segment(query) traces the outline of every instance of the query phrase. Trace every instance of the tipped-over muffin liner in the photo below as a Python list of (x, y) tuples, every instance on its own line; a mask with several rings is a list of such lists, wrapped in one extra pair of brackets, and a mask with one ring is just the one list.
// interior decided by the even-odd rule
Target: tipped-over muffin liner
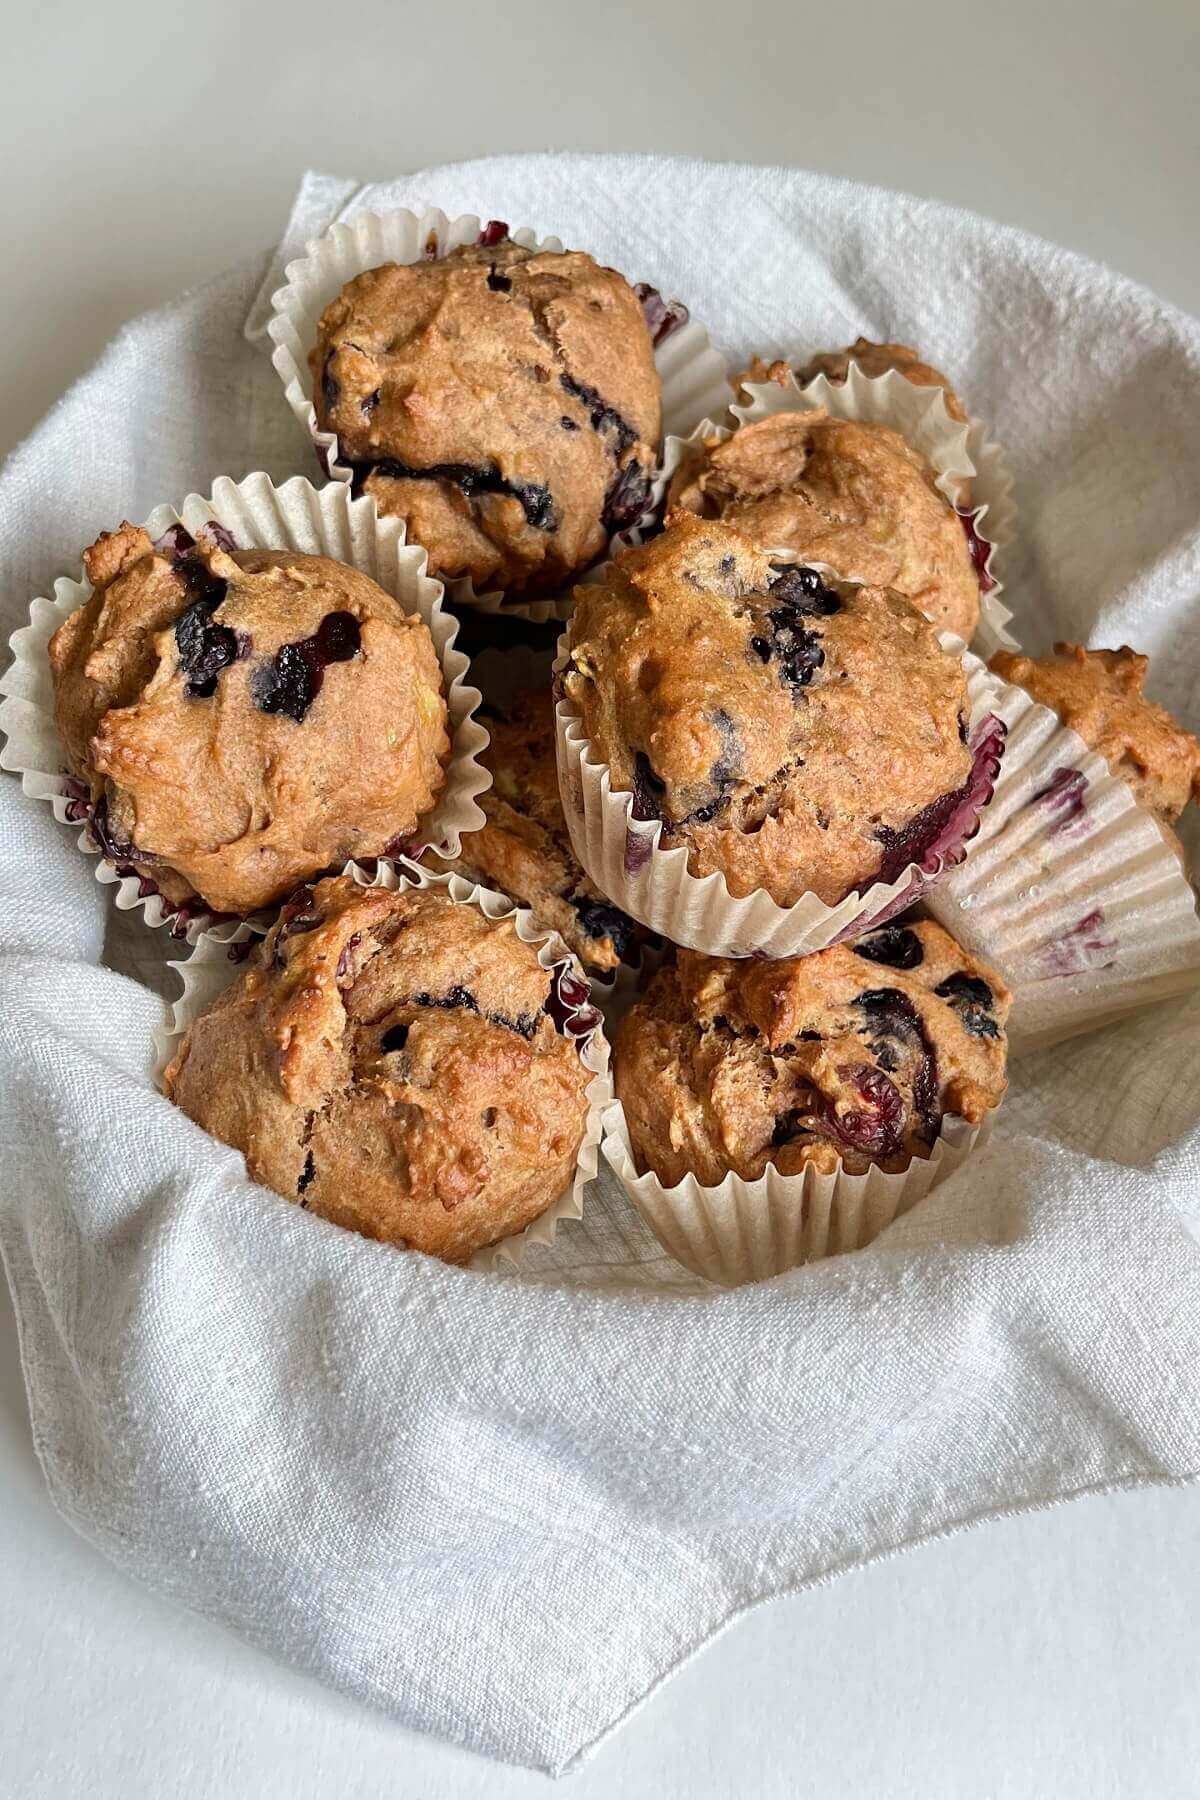
[[(491, 1269), (506, 1264), (519, 1268), (530, 1246), (552, 1242), (560, 1221), (582, 1217), (586, 1185), (596, 1175), (604, 1115), (613, 1100), (609, 1071), (610, 1054), (601, 1012), (586, 999), (581, 999), (568, 1024), (568, 1034), (575, 1040), (582, 1064), (592, 1077), (587, 1089), (588, 1112), (574, 1177), (560, 1197), (520, 1232), (477, 1251), (469, 1264), (474, 1269)], [(235, 980), (263, 932), (262, 922), (242, 921), (224, 943), (210, 932), (197, 943), (188, 957), (171, 963), (183, 988), (163, 1025), (154, 1032), (153, 1076), (158, 1087), (187, 1027)], [(364, 888), (443, 888), (455, 904), (478, 906), (491, 921), (513, 918), (518, 938), (536, 948), (539, 961), (547, 971), (566, 965), (586, 989), (588, 977), (558, 934), (539, 925), (527, 909), (515, 906), (507, 896), (454, 875), (431, 872), (408, 859), (381, 862), (368, 868), (351, 861), (343, 871)]]
[[(307, 356), (317, 341), (321, 313), (351, 279), (382, 264), (432, 261), (454, 249), (480, 242), (484, 228), (475, 214), (451, 218), (435, 208), (421, 214), (401, 209), (380, 214), (364, 212), (308, 244), (305, 257), (286, 266), (286, 284), (274, 293), (268, 331), (275, 347), (272, 358), (294, 414), (310, 435), (319, 459), (332, 479), (349, 484), (353, 471), (339, 460), (336, 434), (318, 427)], [(645, 283), (636, 287), (654, 343), (656, 364), (662, 382), (663, 434), (686, 434), (707, 414), (724, 410), (728, 400), (728, 371), (703, 328), (680, 302), (667, 300)], [(468, 577), (446, 580), (447, 597), (454, 603), (541, 622), (568, 616), (570, 598), (507, 601), (499, 589), (478, 593)], [(564, 248), (560, 239), (522, 227), (507, 232), (512, 241), (531, 249), (558, 252)]]
[[(299, 476), (278, 488), (260, 471), (236, 483), (224, 476), (215, 481), (211, 498), (190, 494), (179, 509), (160, 505), (143, 524), (151, 538), (169, 554), (186, 550), (195, 537), (213, 536), (223, 549), (272, 549), (327, 556), (359, 569), (429, 626), (441, 665), (450, 718), (452, 750), (444, 784), (433, 812), (415, 826), (413, 848), (436, 843), (455, 855), (462, 836), (484, 822), (477, 798), (492, 780), (477, 759), (489, 739), (475, 715), (481, 696), (468, 682), (469, 659), (454, 647), (459, 622), (442, 607), (442, 585), (427, 575), (425, 550), (406, 544), (401, 521), (380, 517), (371, 498), (352, 499), (348, 487), (332, 483), (319, 490)], [(0, 767), (20, 774), (25, 792), (50, 804), (57, 820), (81, 825), (79, 847), (97, 858), (96, 879), (115, 888), (119, 910), (140, 909), (150, 927), (168, 926), (173, 936), (193, 942), (206, 930), (228, 942), (237, 935), (238, 920), (212, 912), (199, 899), (174, 905), (159, 892), (153, 881), (106, 854), (91, 829), (88, 789), (68, 774), (54, 719), (54, 702), (47, 647), (54, 630), (93, 592), (87, 579), (58, 578), (53, 597), (34, 600), (29, 622), (10, 639), (13, 661), (0, 679), (0, 726), (7, 738), (0, 752)]]
[(1044, 1047), (1080, 1034), (1200, 984), (1200, 927), (1194, 891), (1172, 844), (1126, 782), (1050, 711), (1013, 684), (1001, 683), (995, 709), (1007, 724), (1007, 747), (993, 797), (964, 861), (923, 898), (924, 906), (966, 949), (996, 969), (1014, 994), (1007, 1030), (1012, 1051)]
[[(1014, 536), (1016, 518), (1011, 481), (1000, 446), (987, 442), (978, 423), (963, 424), (950, 417), (941, 387), (917, 387), (895, 371), (869, 378), (852, 362), (845, 383), (830, 382), (823, 374), (801, 389), (791, 372), (783, 385), (773, 381), (741, 384), (747, 400), (733, 403), (729, 409), (742, 425), (779, 413), (823, 408), (833, 417), (882, 423), (898, 431), (932, 465), (938, 488), (960, 516), (980, 582), (980, 618), (971, 645), (986, 660), (998, 647), (1015, 647), (1016, 641), (1007, 628), (1012, 614), (999, 598), (1004, 588), (998, 570), (1004, 547)], [(668, 489), (679, 469), (699, 460), (706, 440), (724, 441), (733, 434), (729, 427), (712, 422), (715, 415), (700, 422), (689, 434), (669, 436), (651, 492), (651, 510), (660, 516)], [(970, 506), (958, 505), (960, 484), (970, 483)], [(860, 579), (858, 570), (849, 567), (836, 571), (847, 579)]]
[[(790, 906), (780, 906), (765, 889), (735, 899), (721, 871), (700, 878), (689, 871), (687, 845), (661, 848), (662, 822), (634, 820), (631, 792), (614, 788), (608, 764), (594, 758), (580, 718), (566, 697), (556, 703), (556, 744), (561, 799), (575, 854), (596, 886), (617, 906), (670, 942), (712, 955), (780, 957), (809, 954), (881, 924), (912, 904), (962, 858), (990, 800), (1004, 753), (1004, 728), (994, 703), (999, 679), (949, 634), (940, 634), (948, 653), (962, 653), (968, 683), (969, 741), (974, 761), (964, 797), (920, 862), (910, 863), (892, 883), (879, 881), (831, 906), (809, 891)], [(567, 637), (561, 638), (556, 669), (567, 662)]]
[(770, 1164), (762, 1177), (750, 1182), (733, 1173), (709, 1188), (690, 1175), (673, 1188), (666, 1188), (651, 1171), (639, 1176), (624, 1110), (615, 1100), (604, 1115), (603, 1154), (646, 1224), (670, 1255), (693, 1273), (726, 1287), (772, 1278), (802, 1264), (865, 1247), (959, 1168), (990, 1133), (993, 1115), (989, 1113), (977, 1127), (954, 1115), (947, 1115), (928, 1159), (914, 1158), (906, 1171), (890, 1174), (875, 1165), (863, 1174), (849, 1174), (840, 1166), (830, 1175), (811, 1169), (789, 1177)]

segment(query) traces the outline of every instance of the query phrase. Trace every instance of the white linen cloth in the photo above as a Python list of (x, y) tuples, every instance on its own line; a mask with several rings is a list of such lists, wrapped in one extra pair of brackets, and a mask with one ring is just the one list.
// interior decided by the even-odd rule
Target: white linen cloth
[[(658, 1250), (607, 1173), (527, 1277), (461, 1272), (342, 1233), (246, 1182), (240, 1157), (209, 1140), (153, 1091), (147, 1069), (171, 940), (116, 912), (68, 833), (10, 777), (0, 783), (0, 1241), (15, 1300), (38, 1453), (61, 1512), (124, 1569), (408, 1724), (507, 1759), (561, 1772), (723, 1624), (751, 1605), (958, 1527), (1099, 1488), (1193, 1479), (1200, 1470), (1200, 1253), (1179, 1215), (1200, 1210), (1200, 1000), (1190, 998), (1020, 1064), (996, 1139), (973, 1163), (867, 1250), (732, 1293), (703, 1289)], [(1015, 630), (1027, 645), (1065, 634), (1159, 652), (1154, 688), (1196, 726), (1200, 636), (1200, 326), (1102, 268), (957, 211), (800, 173), (628, 156), (496, 158), (371, 187), (308, 177), (262, 291), (310, 237), (348, 207), (433, 204), (551, 230), (690, 303), (733, 364), (757, 349), (800, 352), (867, 334), (912, 341), (949, 370), (1010, 452), (1022, 535), (1007, 564)], [(0, 477), (0, 572), (6, 634), (100, 529), (257, 467), (278, 479), (315, 466), (262, 347), (261, 265), (242, 269), (129, 326), (13, 457)]]

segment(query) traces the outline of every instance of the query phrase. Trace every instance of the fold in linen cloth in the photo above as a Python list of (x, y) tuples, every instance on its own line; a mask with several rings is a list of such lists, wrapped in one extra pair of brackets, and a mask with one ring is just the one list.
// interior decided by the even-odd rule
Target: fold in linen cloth
[[(148, 1071), (172, 945), (111, 908), (71, 838), (12, 778), (0, 782), (0, 1246), (14, 1294), (37, 1447), (55, 1504), (82, 1533), (131, 1573), (402, 1722), (511, 1761), (565, 1770), (711, 1635), (749, 1606), (971, 1523), (1106, 1487), (1193, 1479), (1200, 1470), (1200, 1253), (1182, 1218), (1200, 1211), (1200, 998), (1193, 996), (1014, 1066), (1012, 1096), (989, 1147), (867, 1250), (729, 1293), (707, 1288), (664, 1256), (607, 1170), (591, 1186), (586, 1209), (517, 1275), (456, 1270), (342, 1233), (246, 1181), (240, 1157), (207, 1138), (154, 1092)], [(1067, 253), (947, 208), (793, 172), (630, 157), (518, 157), (431, 171), (380, 187), (309, 176), (272, 264), (243, 268), (128, 327), (0, 474), (0, 583), (7, 633), (98, 530), (257, 466), (278, 480), (313, 466), (262, 345), (263, 304), (288, 258), (347, 207), (432, 204), (541, 226), (688, 301), (728, 358), (846, 343), (859, 332), (914, 341), (953, 373), (1013, 463), (1022, 531), (1007, 571), (1017, 636), (1034, 649), (1059, 634), (1164, 652), (1151, 685), (1195, 727), (1200, 655), (1200, 326), (1122, 280)]]

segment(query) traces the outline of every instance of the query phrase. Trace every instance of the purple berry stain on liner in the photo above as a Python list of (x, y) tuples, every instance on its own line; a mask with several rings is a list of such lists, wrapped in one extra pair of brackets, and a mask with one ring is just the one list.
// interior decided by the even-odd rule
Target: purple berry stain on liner
[(590, 1002), (590, 985), (586, 980), (573, 973), (569, 963), (564, 962), (554, 966), (551, 972), (551, 986), (544, 1007), (559, 1034), (574, 1040), (581, 1051), (601, 1022), (601, 1014)]
[(352, 613), (340, 611), (326, 615), (315, 634), (307, 638), (282, 645), (272, 658), (262, 663), (251, 678), (251, 695), (258, 709), (269, 714), (284, 714), (300, 724), (322, 688), (325, 670), (331, 663), (351, 661), (361, 648), (361, 626)]
[(997, 583), (988, 566), (993, 547), (991, 543), (979, 533), (977, 522), (979, 512), (956, 508), (966, 536), (969, 550), (976, 573), (981, 595), (986, 595), (996, 587)]
[(1070, 976), (1095, 969), (1105, 969), (1113, 966), (1118, 958), (1108, 953), (1117, 951), (1118, 939), (1100, 935), (1107, 922), (1103, 908), (1098, 905), (1067, 931), (1047, 941), (1033, 957), (1033, 965), (1039, 976), (1046, 978)]
[(889, 884), (897, 880), (910, 864), (917, 864), (923, 874), (930, 877), (965, 854), (965, 847), (978, 828), (981, 810), (992, 796), (1008, 728), (995, 714), (988, 714), (971, 735), (972, 768), (963, 786), (933, 802), (900, 828), (879, 827), (875, 834), (885, 849), (878, 871), (855, 890), (861, 895), (877, 882)]
[(689, 321), (689, 310), (685, 304), (677, 300), (667, 302), (656, 288), (647, 283), (637, 283), (633, 288), (641, 306), (654, 348), (658, 347), (670, 336)]
[(1042, 806), (1054, 816), (1047, 828), (1048, 834), (1075, 837), (1086, 836), (1092, 827), (1085, 800), (1088, 780), (1082, 771), (1067, 767), (1056, 769), (1049, 783), (1030, 797), (1029, 806)]
[(481, 229), (477, 238), (478, 247), (489, 248), (494, 248), (507, 241), (509, 234), (509, 227), (506, 222), (498, 220), (490, 220)]

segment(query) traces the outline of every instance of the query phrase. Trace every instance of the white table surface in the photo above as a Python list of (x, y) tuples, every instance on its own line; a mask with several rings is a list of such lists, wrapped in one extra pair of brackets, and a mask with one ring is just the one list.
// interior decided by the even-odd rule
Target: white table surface
[[(1192, 310), (1200, 310), (1196, 183), (1200, 160), (1200, 11), (1193, 0), (955, 0), (862, 0), (853, 10), (751, 0), (732, 8), (679, 0), (505, 0), (504, 6), (359, 0), (347, 7), (210, 0), (202, 9), (116, 0), (109, 7), (29, 6), (6, 11), (0, 324), (4, 379), (0, 450), (9, 449), (125, 320), (272, 240), (301, 170), (310, 164), (368, 178), (503, 149), (636, 147), (808, 166), (961, 203), (1102, 258)], [(568, 1780), (578, 1797), (863, 1796), (865, 1800), (1099, 1800), (1200, 1795), (1200, 1497), (1186, 1489), (1109, 1496), (989, 1526), (764, 1609), (734, 1625)], [(0, 1306), (0, 1796), (255, 1798), (396, 1795), (442, 1800), (544, 1794), (546, 1778), (497, 1766), (390, 1726), (133, 1585), (52, 1513), (34, 1458), (7, 1294)]]

